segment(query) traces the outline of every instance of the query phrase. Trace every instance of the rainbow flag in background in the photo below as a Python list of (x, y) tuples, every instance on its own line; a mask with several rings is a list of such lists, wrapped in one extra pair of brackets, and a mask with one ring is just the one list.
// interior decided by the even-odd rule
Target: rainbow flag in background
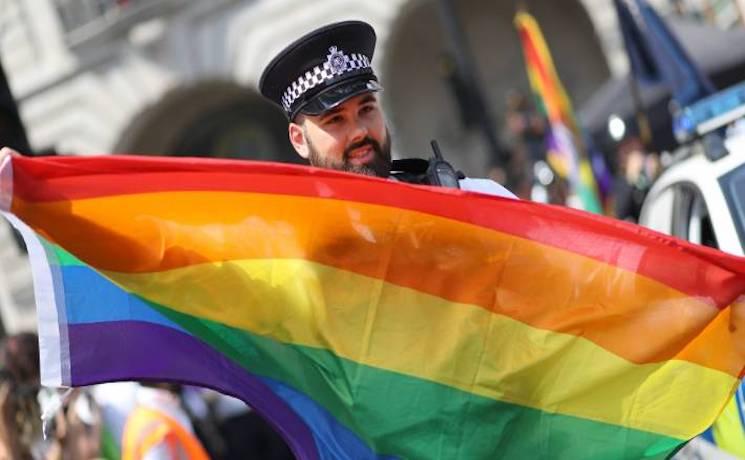
[(580, 199), (585, 210), (596, 213), (602, 213), (602, 208), (593, 171), (583, 147), (582, 136), (574, 115), (570, 100), (556, 72), (550, 52), (539, 27), (533, 16), (525, 12), (518, 12), (514, 20), (522, 45), (526, 67), (531, 87), (535, 95), (539, 109), (548, 117), (550, 128), (547, 144), (548, 151), (547, 158), (552, 167), (563, 178), (568, 179), (570, 186)]
[(266, 417), (290, 444), (299, 459), (344, 458), (471, 459), (490, 458), (613, 459), (664, 458), (712, 423), (731, 398), (745, 367), (745, 259), (677, 240), (644, 228), (571, 209), (454, 190), (413, 185), (300, 166), (223, 160), (104, 156), (5, 159), (0, 172), (1, 203), (26, 239), (32, 263), (39, 316), (43, 384), (76, 386), (128, 379), (168, 380), (209, 387), (242, 398)]

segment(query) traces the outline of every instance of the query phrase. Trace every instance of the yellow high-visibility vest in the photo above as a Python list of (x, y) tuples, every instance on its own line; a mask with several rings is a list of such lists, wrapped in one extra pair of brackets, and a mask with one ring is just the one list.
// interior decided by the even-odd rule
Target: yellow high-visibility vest
[(166, 446), (169, 452), (169, 458), (176, 460), (186, 459), (193, 460), (210, 460), (208, 455), (198, 439), (175, 420), (162, 412), (141, 406), (136, 408), (128, 418), (125, 427), (122, 439), (122, 460), (141, 460), (150, 449), (162, 443)]

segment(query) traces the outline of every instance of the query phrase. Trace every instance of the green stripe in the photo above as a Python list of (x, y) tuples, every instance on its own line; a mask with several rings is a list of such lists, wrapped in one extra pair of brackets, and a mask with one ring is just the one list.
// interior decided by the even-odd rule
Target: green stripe
[(584, 210), (593, 213), (598, 214), (602, 214), (602, 208), (596, 194), (594, 190), (585, 183), (580, 179), (577, 185), (577, 193), (583, 206)]
[(165, 315), (254, 374), (278, 380), (309, 396), (324, 407), (340, 422), (352, 430), (379, 454), (415, 459), (525, 458), (610, 459), (665, 458), (678, 447), (681, 441), (660, 435), (558, 414), (552, 414), (475, 395), (436, 383), (363, 365), (341, 358), (326, 350), (282, 343), (217, 323), (182, 314), (161, 306), (152, 305)]
[(588, 159), (582, 159), (579, 164), (579, 175), (577, 187), (577, 191), (584, 208), (586, 211), (598, 214), (602, 214), (603, 211), (596, 188), (593, 184), (585, 182), (583, 179), (583, 171), (590, 175), (590, 180), (595, 181), (594, 173)]
[(40, 235), (39, 234), (39, 239), (49, 255), (50, 252), (56, 256), (57, 261), (56, 261), (59, 266), (89, 266), (69, 252), (65, 250), (58, 245), (50, 242)]
[[(307, 395), (324, 407), (341, 423), (353, 431), (379, 454), (414, 459), (530, 458), (605, 459), (665, 458), (679, 447), (682, 441), (656, 434), (570, 416), (549, 413), (482, 397), (440, 384), (364, 365), (341, 358), (326, 350), (283, 343), (221, 324), (181, 313), (143, 299), (154, 308), (252, 373), (280, 381)], [(84, 265), (81, 261), (52, 243), (53, 248), (61, 265)]]

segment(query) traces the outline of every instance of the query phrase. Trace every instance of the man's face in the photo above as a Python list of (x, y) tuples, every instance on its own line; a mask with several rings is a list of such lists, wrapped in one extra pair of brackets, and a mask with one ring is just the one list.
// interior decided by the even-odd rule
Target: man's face
[(299, 115), (295, 122), (290, 123), (289, 131), (290, 139), (297, 152), (314, 166), (388, 178), (391, 166), (390, 139), (383, 115), (374, 93), (367, 93), (349, 99), (337, 107), (318, 116)]

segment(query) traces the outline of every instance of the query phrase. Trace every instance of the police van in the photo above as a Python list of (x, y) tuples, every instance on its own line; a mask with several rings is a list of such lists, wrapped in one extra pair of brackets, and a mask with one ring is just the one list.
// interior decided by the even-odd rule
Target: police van
[[(651, 188), (642, 207), (639, 223), (658, 231), (740, 256), (745, 255), (745, 82), (702, 100), (676, 114), (673, 121), (676, 136), (682, 145), (672, 165), (664, 171)], [(722, 415), (713, 426), (686, 446), (673, 458), (686, 460), (695, 458), (730, 459), (745, 457), (745, 382), (739, 388)]]
[(745, 82), (697, 102), (676, 114), (673, 123), (676, 136), (683, 146), (677, 152), (673, 164), (662, 173), (646, 197), (641, 212), (639, 223), (658, 231), (737, 255), (745, 256)]

